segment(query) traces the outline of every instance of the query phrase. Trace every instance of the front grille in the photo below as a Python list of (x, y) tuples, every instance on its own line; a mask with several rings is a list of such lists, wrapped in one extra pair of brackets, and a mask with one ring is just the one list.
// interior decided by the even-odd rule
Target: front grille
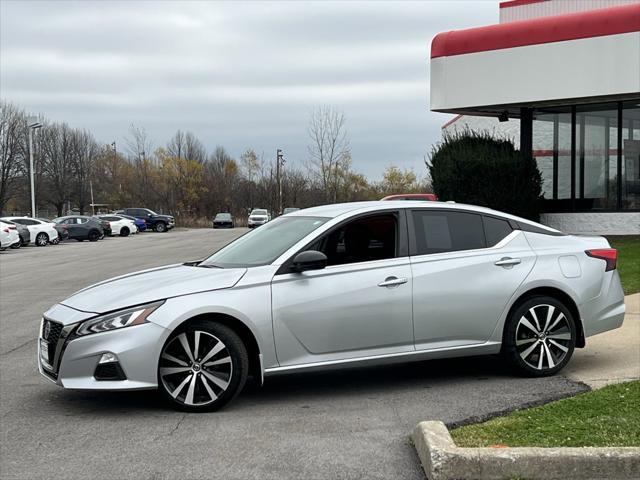
[(59, 342), (63, 327), (62, 323), (55, 322), (50, 320), (44, 319), (43, 324), (42, 333), (44, 340), (46, 340), (49, 345), (49, 350), (48, 348), (49, 356), (48, 363), (55, 367), (54, 359), (58, 343)]

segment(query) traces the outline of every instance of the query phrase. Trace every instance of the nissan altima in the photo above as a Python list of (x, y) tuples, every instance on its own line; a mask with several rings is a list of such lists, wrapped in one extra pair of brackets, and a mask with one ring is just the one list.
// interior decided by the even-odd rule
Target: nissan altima
[(117, 277), (82, 289), (44, 313), (38, 346), (38, 369), (48, 380), (68, 389), (120, 390), (157, 389), (174, 407), (191, 411), (216, 410), (230, 401), (241, 391), (249, 374), (261, 383), (269, 375), (323, 369), (498, 353), (515, 372), (532, 377), (554, 375), (568, 363), (575, 348), (585, 347), (587, 337), (622, 326), (625, 302), (616, 266), (617, 254), (603, 237), (567, 235), (537, 223), (489, 209), (466, 205), (435, 202), (388, 201), (329, 205), (297, 211), (278, 218), (228, 244), (204, 260), (166, 266)]

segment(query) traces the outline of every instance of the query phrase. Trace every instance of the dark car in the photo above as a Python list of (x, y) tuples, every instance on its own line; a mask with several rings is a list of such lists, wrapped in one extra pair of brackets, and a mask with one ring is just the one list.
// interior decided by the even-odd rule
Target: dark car
[(60, 225), (47, 218), (38, 218), (38, 220), (45, 221), (45, 222), (54, 223), (54, 227), (58, 233), (58, 239), (56, 239), (56, 243), (59, 243), (59, 241), (67, 240), (69, 238), (69, 234), (65, 226)]
[(59, 225), (66, 230), (69, 236), (68, 238), (75, 239), (78, 241), (88, 240), (94, 242), (104, 237), (105, 233), (103, 227), (104, 221), (92, 217), (80, 215), (75, 215), (56, 218), (52, 220), (57, 225)]
[(230, 213), (218, 213), (213, 220), (213, 228), (234, 228), (234, 222), (233, 218)]
[(30, 242), (31, 238), (29, 229), (24, 225), (17, 223), (11, 221), (6, 219), (2, 219), (3, 222), (15, 226), (19, 235), (20, 240), (19, 244), (12, 245), (11, 248), (18, 248), (21, 246), (27, 246)]
[(175, 227), (175, 221), (174, 216), (158, 214), (151, 210), (146, 208), (126, 208), (121, 210), (117, 210), (115, 214), (124, 214), (144, 219), (148, 228), (155, 230), (157, 232), (166, 232)]

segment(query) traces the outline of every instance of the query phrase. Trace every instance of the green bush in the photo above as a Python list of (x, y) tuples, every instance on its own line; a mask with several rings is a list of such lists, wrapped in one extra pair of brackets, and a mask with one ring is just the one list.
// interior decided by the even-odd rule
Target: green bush
[(509, 140), (493, 138), (488, 132), (474, 132), (467, 130), (461, 133), (445, 135), (442, 142), (434, 146), (430, 155), (428, 167), (434, 191), (440, 200), (484, 206), (534, 220), (539, 219), (542, 179), (534, 158), (522, 155)]

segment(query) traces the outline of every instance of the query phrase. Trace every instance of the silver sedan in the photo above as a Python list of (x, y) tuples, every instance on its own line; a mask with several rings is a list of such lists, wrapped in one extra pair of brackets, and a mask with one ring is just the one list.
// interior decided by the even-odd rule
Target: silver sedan
[(69, 389), (118, 390), (157, 389), (177, 408), (193, 411), (214, 410), (231, 401), (242, 389), (249, 374), (261, 383), (265, 376), (300, 371), (499, 353), (516, 373), (531, 376), (553, 375), (567, 364), (575, 348), (585, 347), (587, 337), (622, 326), (625, 302), (616, 266), (617, 254), (603, 237), (570, 236), (531, 221), (484, 208), (436, 202), (389, 201), (341, 204), (311, 208), (284, 215), (245, 235), (201, 261), (166, 266), (114, 278), (79, 291), (44, 313), (38, 347), (38, 367), (47, 379)]

